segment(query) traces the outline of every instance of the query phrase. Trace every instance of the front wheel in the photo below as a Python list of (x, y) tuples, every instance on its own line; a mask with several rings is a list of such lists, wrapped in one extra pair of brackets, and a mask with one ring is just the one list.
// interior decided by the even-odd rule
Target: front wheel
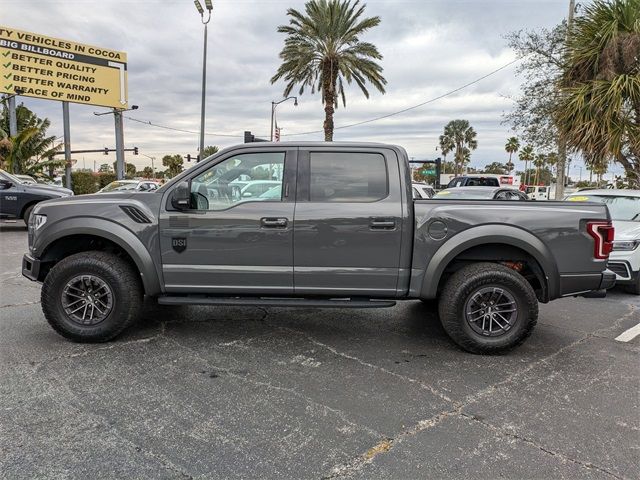
[(477, 263), (463, 267), (452, 275), (445, 285), (439, 300), (439, 313), (443, 327), (452, 340), (466, 351), (479, 354), (493, 354), (505, 352), (521, 344), (532, 332), (538, 318), (538, 304), (536, 296), (531, 286), (520, 274), (500, 264), (488, 263)]
[(126, 261), (114, 254), (98, 251), (90, 251), (72, 255), (58, 262), (51, 270), (44, 280), (41, 297), (42, 306), (45, 317), (51, 326), (62, 336), (78, 342), (104, 342), (113, 339), (136, 320), (142, 300), (142, 290), (139, 275)]

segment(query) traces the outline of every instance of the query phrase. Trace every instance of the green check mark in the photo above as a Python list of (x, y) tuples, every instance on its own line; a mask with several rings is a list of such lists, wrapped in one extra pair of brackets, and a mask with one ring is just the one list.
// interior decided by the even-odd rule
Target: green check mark
[(10, 67), (12, 63), (10, 62), (6, 63), (2, 65), (6, 68), (9, 68)]
[(10, 84), (10, 85), (3, 87), (6, 89), (4, 90), (8, 90), (11, 91), (13, 86), (13, 84)]
[(6, 75), (3, 75), (5, 79), (9, 79), (10, 78), (12, 74), (10, 73)]
[(7, 51), (1, 54), (5, 57), (8, 57), (9, 56), (11, 52), (9, 51)]

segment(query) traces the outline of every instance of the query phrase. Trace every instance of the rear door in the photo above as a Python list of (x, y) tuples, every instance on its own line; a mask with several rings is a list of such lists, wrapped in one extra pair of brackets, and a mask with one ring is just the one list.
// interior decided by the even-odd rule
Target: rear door
[(399, 272), (402, 232), (402, 197), (398, 159), (393, 150), (369, 148), (359, 149), (320, 147), (299, 150), (299, 171), (294, 233), (294, 278), (296, 294), (340, 295), (376, 297), (395, 296)]

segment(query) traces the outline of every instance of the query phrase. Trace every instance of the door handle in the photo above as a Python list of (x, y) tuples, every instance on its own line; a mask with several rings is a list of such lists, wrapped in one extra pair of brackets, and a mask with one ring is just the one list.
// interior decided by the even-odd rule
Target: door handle
[(261, 228), (286, 228), (288, 224), (288, 219), (286, 218), (262, 217), (260, 221), (261, 225)]
[(396, 228), (396, 224), (395, 220), (387, 219), (372, 219), (370, 223), (370, 230), (393, 230)]

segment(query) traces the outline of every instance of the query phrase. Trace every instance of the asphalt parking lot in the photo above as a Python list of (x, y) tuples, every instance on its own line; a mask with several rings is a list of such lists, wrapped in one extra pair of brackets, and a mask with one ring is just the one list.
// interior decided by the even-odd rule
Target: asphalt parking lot
[(640, 298), (613, 290), (606, 299), (564, 299), (541, 306), (540, 320), (532, 337), (520, 348), (504, 356), (484, 357), (464, 353), (447, 339), (434, 312), (419, 302), (407, 302), (386, 310), (159, 307), (147, 301), (143, 320), (116, 342), (97, 345), (74, 344), (56, 335), (43, 318), (39, 303), (40, 286), (20, 276), (20, 262), (26, 247), (26, 230), (21, 222), (0, 226), (0, 477), (13, 478), (395, 478), (640, 478), (640, 337), (625, 343), (614, 339), (640, 321)]

